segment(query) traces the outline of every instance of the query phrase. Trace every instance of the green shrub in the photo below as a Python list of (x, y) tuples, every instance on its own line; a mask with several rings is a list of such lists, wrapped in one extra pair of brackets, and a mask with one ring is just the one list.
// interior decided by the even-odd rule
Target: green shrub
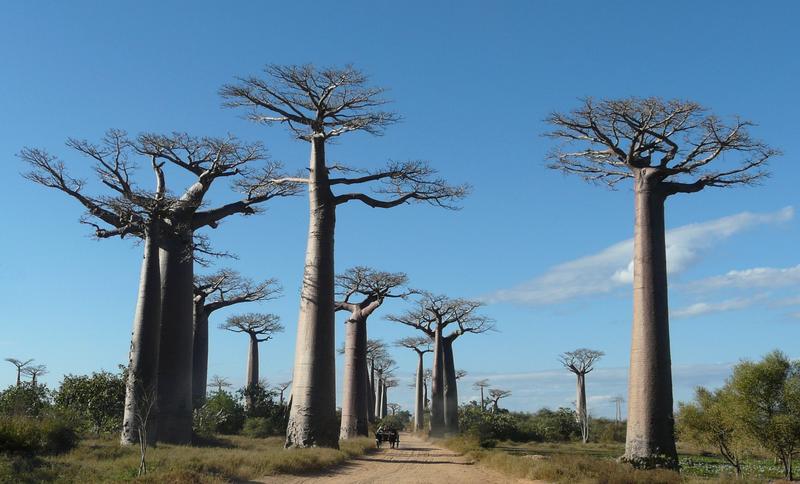
[(270, 435), (285, 435), (286, 430), (288, 423), (288, 413), (286, 407), (278, 403), (275, 399), (277, 395), (274, 391), (268, 389), (260, 383), (251, 387), (246, 387), (237, 391), (237, 395), (242, 402), (250, 401), (251, 405), (245, 408), (245, 416), (249, 418), (262, 418), (268, 421), (267, 425), (270, 429)]
[(223, 391), (215, 393), (203, 406), (194, 412), (194, 431), (200, 434), (212, 434), (216, 433), (227, 434), (236, 434), (241, 430), (245, 419), (245, 410), (241, 403), (235, 399), (230, 393)]
[(262, 417), (250, 417), (245, 420), (241, 433), (243, 435), (254, 438), (265, 438), (276, 434), (276, 430), (269, 419)]
[(82, 422), (82, 429), (97, 433), (104, 432), (115, 432), (119, 430), (123, 418), (125, 394), (125, 380), (123, 374), (114, 374), (105, 371), (82, 376), (66, 375), (55, 395), (54, 402), (57, 408), (68, 410), (79, 416)]
[(54, 412), (36, 417), (22, 416), (6, 416), (0, 417), (0, 453), (37, 455), (48, 454), (58, 454), (66, 452), (75, 447), (79, 440), (74, 419)]
[(35, 385), (29, 382), (24, 382), (19, 385), (14, 385), (9, 387), (0, 393), (0, 416), (29, 416), (34, 417), (39, 415), (51, 406), (51, 397), (50, 392), (45, 385)]
[(389, 415), (378, 421), (377, 425), (389, 429), (403, 430), (408, 422), (408, 420), (405, 415), (398, 413), (399, 414)]

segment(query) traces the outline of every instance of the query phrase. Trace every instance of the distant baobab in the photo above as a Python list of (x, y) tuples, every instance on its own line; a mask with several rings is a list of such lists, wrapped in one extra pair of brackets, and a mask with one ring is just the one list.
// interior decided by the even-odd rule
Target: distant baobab
[(494, 389), (489, 389), (489, 399), (492, 403), (492, 413), (497, 413), (499, 410), (499, 401), (503, 398), (510, 396), (512, 392), (510, 390)]
[(192, 390), (194, 407), (198, 408), (205, 403), (207, 389), (209, 340), (208, 327), (210, 314), (222, 308), (242, 303), (270, 300), (279, 296), (282, 290), (276, 279), (270, 279), (257, 283), (242, 276), (238, 272), (228, 269), (223, 269), (212, 274), (199, 276), (195, 276), (194, 287), (194, 316)]
[(563, 353), (559, 356), (559, 360), (566, 369), (575, 374), (577, 378), (576, 393), (576, 412), (581, 429), (582, 439), (583, 443), (588, 442), (589, 426), (589, 419), (586, 401), (586, 396), (585, 381), (586, 375), (592, 371), (594, 363), (605, 354), (601, 351), (592, 350), (585, 348), (580, 348), (573, 351)]
[(31, 382), (34, 387), (39, 383), (37, 381), (38, 377), (47, 374), (48, 372), (46, 365), (37, 365), (33, 366), (27, 366), (22, 369), (23, 373), (31, 378)]
[(27, 367), (30, 363), (34, 361), (34, 359), (25, 360), (25, 361), (14, 358), (5, 358), (5, 361), (9, 362), (16, 367), (16, 385), (19, 386), (21, 385), (21, 376), (23, 369)]
[(613, 100), (584, 99), (579, 107), (568, 113), (553, 113), (546, 120), (555, 128), (548, 135), (562, 144), (552, 152), (550, 167), (613, 187), (625, 180), (632, 180), (635, 205), (633, 278), (634, 302), (625, 460), (638, 467), (679, 467), (674, 437), (673, 402), (669, 332), (667, 274), (664, 207), (668, 197), (676, 194), (697, 192), (709, 187), (726, 187), (755, 184), (766, 176), (765, 165), (778, 151), (751, 137), (748, 131), (753, 124), (735, 117), (728, 121), (711, 114), (699, 104), (689, 101), (652, 98), (626, 98)]
[(481, 410), (485, 412), (486, 400), (484, 394), (484, 390), (490, 386), (489, 379), (481, 379), (472, 384), (474, 389), (479, 389), (480, 393), (480, 402)]
[(223, 393), (224, 389), (232, 386), (228, 379), (217, 375), (213, 375), (208, 383), (208, 385), (213, 388), (216, 388), (216, 394)]
[[(387, 101), (382, 97), (385, 89), (368, 86), (368, 77), (351, 66), (340, 68), (318, 68), (312, 65), (292, 66), (270, 65), (264, 69), (265, 77), (246, 77), (223, 87), (220, 92), (229, 107), (241, 107), (248, 110), (250, 119), (256, 122), (285, 124), (297, 138), (310, 143), (310, 161), (307, 174), (294, 180), (307, 185), (309, 198), (309, 232), (297, 330), (292, 404), (286, 439), (286, 447), (338, 447), (335, 384), (334, 301), (335, 297), (334, 240), (337, 207), (351, 201), (359, 201), (373, 208), (392, 208), (408, 202), (421, 202), (451, 208), (450, 203), (463, 197), (467, 192), (467, 186), (452, 186), (436, 176), (436, 171), (423, 161), (391, 162), (384, 167), (362, 171), (338, 164), (329, 164), (326, 154), (327, 141), (359, 130), (377, 136), (400, 118), (397, 114), (380, 109)], [(372, 186), (372, 193), (357, 191), (334, 194), (333, 189), (351, 186)], [(337, 172), (348, 176), (331, 176)]]
[(228, 331), (245, 334), (249, 337), (247, 376), (245, 388), (246, 392), (246, 404), (249, 409), (253, 407), (252, 392), (259, 384), (259, 343), (265, 342), (273, 338), (276, 333), (283, 332), (284, 328), (280, 323), (280, 318), (275, 314), (252, 313), (230, 316), (220, 328)]
[(345, 311), (349, 313), (345, 322), (344, 369), (341, 425), (339, 439), (347, 439), (368, 435), (369, 413), (368, 409), (369, 401), (369, 383), (367, 353), (367, 320), (387, 298), (405, 297), (409, 292), (401, 287), (407, 283), (406, 274), (378, 271), (367, 267), (359, 266), (347, 270), (336, 277), (337, 291), (340, 298), (335, 304), (336, 311)]
[(425, 399), (424, 380), (424, 365), (423, 358), (424, 354), (433, 351), (431, 339), (427, 336), (409, 337), (396, 341), (397, 345), (413, 350), (417, 356), (417, 368), (415, 376), (415, 395), (414, 418), (414, 432), (422, 432), (424, 425)]

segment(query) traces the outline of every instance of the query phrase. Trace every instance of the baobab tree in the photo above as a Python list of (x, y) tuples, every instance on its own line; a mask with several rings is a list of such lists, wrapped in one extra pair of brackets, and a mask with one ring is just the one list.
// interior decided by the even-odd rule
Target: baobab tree
[(250, 392), (259, 385), (259, 354), (258, 345), (273, 338), (276, 333), (284, 332), (284, 327), (279, 323), (280, 317), (273, 314), (251, 313), (229, 316), (224, 324), (220, 325), (220, 329), (238, 333), (245, 333), (249, 338), (249, 344), (246, 386), (247, 394), (246, 403), (248, 408), (252, 408), (252, 396)]
[(406, 297), (409, 292), (402, 288), (407, 282), (406, 274), (378, 271), (367, 267), (359, 266), (347, 270), (336, 278), (339, 299), (335, 306), (336, 311), (348, 311), (349, 315), (345, 323), (346, 331), (344, 349), (345, 362), (344, 367), (342, 413), (339, 439), (347, 439), (368, 435), (369, 414), (368, 407), (368, 385), (369, 381), (367, 355), (367, 319), (387, 298)]
[(384, 358), (388, 358), (388, 354), (385, 343), (381, 340), (368, 339), (367, 344), (367, 359), (369, 367), (369, 389), (368, 412), (368, 420), (371, 424), (375, 422), (376, 412), (375, 413), (376, 405), (376, 362)]
[(499, 410), (499, 406), (498, 404), (500, 399), (510, 396), (512, 392), (510, 390), (494, 389), (489, 389), (489, 400), (492, 401), (492, 413), (497, 413)]
[[(369, 86), (367, 76), (352, 67), (319, 69), (311, 65), (297, 66), (270, 65), (265, 68), (265, 77), (239, 78), (237, 83), (224, 86), (221, 91), (228, 107), (243, 107), (249, 109), (251, 119), (257, 122), (286, 124), (298, 139), (308, 142), (311, 147), (310, 162), (307, 176), (296, 180), (307, 184), (310, 208), (309, 233), (298, 323), (293, 392), (294, 397), (287, 432), (286, 447), (338, 446), (338, 435), (336, 431), (334, 343), (334, 234), (337, 207), (350, 201), (358, 201), (374, 208), (391, 208), (410, 202), (424, 202), (452, 209), (451, 203), (467, 194), (467, 186), (450, 186), (426, 163), (421, 161), (391, 162), (385, 167), (361, 172), (341, 165), (329, 165), (326, 158), (327, 141), (348, 133), (361, 131), (377, 135), (400, 117), (381, 108), (386, 102), (383, 89)], [(372, 194), (362, 191), (334, 194), (333, 188), (356, 185), (373, 186)], [(344, 176), (330, 176), (335, 170)]]
[[(431, 433), (437, 435), (446, 432), (458, 432), (458, 403), (456, 374), (452, 344), (459, 337), (468, 333), (484, 333), (494, 328), (494, 321), (487, 317), (475, 313), (483, 305), (481, 302), (463, 299), (455, 299), (422, 291), (415, 303), (415, 307), (403, 314), (386, 316), (388, 320), (397, 322), (420, 330), (434, 342), (430, 419)], [(442, 331), (451, 324), (458, 328), (445, 336)]]
[(431, 338), (425, 336), (419, 337), (408, 337), (397, 341), (396, 345), (413, 350), (417, 354), (418, 358), (415, 383), (414, 431), (422, 431), (424, 424), (425, 399), (424, 382), (424, 365), (423, 358), (424, 354), (433, 351)]
[(46, 365), (37, 365), (33, 366), (27, 366), (21, 370), (25, 375), (30, 377), (32, 385), (35, 386), (37, 385), (37, 378), (44, 375), (48, 373)]
[[(279, 176), (280, 164), (265, 161), (263, 146), (258, 143), (244, 143), (231, 136), (225, 138), (195, 137), (182, 133), (169, 135), (143, 134), (131, 140), (124, 131), (110, 129), (99, 143), (69, 138), (66, 145), (91, 161), (100, 180), (111, 195), (87, 195), (84, 181), (71, 177), (62, 161), (44, 150), (25, 148), (18, 155), (33, 168), (25, 177), (44, 186), (58, 190), (75, 199), (86, 208), (87, 214), (81, 221), (94, 227), (97, 238), (134, 236), (145, 240), (139, 292), (130, 354), (125, 412), (121, 439), (124, 444), (137, 444), (135, 414), (139, 393), (157, 389), (158, 440), (173, 443), (189, 443), (192, 435), (192, 409), (193, 263), (196, 247), (196, 231), (205, 227), (216, 228), (222, 219), (235, 214), (255, 214), (259, 205), (273, 198), (297, 194), (297, 185)], [(243, 194), (242, 199), (212, 208), (203, 207), (205, 197), (216, 179), (235, 178), (235, 188)], [(138, 187), (134, 180), (136, 157), (149, 160), (156, 179), (156, 191), (149, 192)], [(170, 195), (165, 184), (165, 165), (171, 166), (193, 181), (178, 196)], [(147, 434), (155, 438), (155, 419), (150, 419), (154, 429)]]
[(428, 411), (430, 406), (430, 400), (428, 397), (428, 385), (432, 380), (432, 369), (429, 368), (424, 371), (423, 378), (423, 398), (426, 412)]
[(594, 369), (594, 365), (604, 354), (604, 352), (585, 348), (580, 348), (573, 351), (563, 353), (559, 356), (559, 360), (566, 369), (575, 374), (577, 378), (576, 395), (576, 412), (581, 429), (583, 443), (588, 442), (589, 423), (588, 412), (586, 404), (586, 400), (585, 379), (586, 375)]
[(280, 406), (284, 406), (284, 396), (286, 389), (292, 384), (291, 380), (289, 381), (277, 384), (275, 388), (279, 393), (279, 402)]
[(473, 388), (480, 391), (480, 401), (481, 411), (485, 411), (486, 400), (484, 396), (484, 390), (490, 386), (489, 379), (482, 379), (473, 383)]
[(389, 410), (391, 411), (391, 415), (395, 415), (402, 407), (400, 404), (394, 403), (388, 403), (387, 405)]
[(552, 113), (546, 121), (555, 126), (549, 136), (565, 143), (552, 152), (550, 167), (613, 187), (626, 180), (632, 180), (635, 206), (633, 277), (634, 304), (628, 404), (628, 420), (625, 459), (637, 466), (678, 468), (678, 461), (675, 447), (669, 330), (664, 206), (668, 197), (676, 194), (697, 192), (709, 187), (728, 187), (754, 184), (766, 176), (765, 164), (779, 153), (748, 133), (752, 123), (734, 117), (730, 122), (708, 113), (706, 109), (693, 101), (628, 98), (595, 102), (590, 99), (583, 100), (581, 106), (568, 113)]
[(382, 419), (385, 415), (384, 410), (385, 398), (385, 381), (390, 378), (393, 372), (396, 368), (396, 364), (395, 360), (389, 357), (388, 354), (384, 354), (374, 360), (373, 365), (376, 371), (376, 375), (374, 387), (375, 393), (375, 414), (377, 419)]
[(223, 392), (225, 388), (228, 388), (232, 386), (228, 379), (214, 374), (209, 382), (209, 386), (216, 388), (216, 393), (218, 394)]
[(381, 413), (380, 418), (382, 419), (388, 416), (389, 403), (388, 402), (388, 389), (398, 386), (399, 382), (395, 378), (390, 378), (391, 374), (385, 374), (382, 383), (381, 408)]
[(208, 324), (210, 315), (217, 310), (237, 304), (275, 299), (281, 294), (282, 290), (276, 279), (270, 279), (257, 283), (242, 276), (238, 272), (228, 269), (224, 269), (209, 275), (196, 276), (194, 283), (194, 314), (192, 390), (194, 407), (198, 408), (205, 403), (207, 389), (209, 338)]
[(21, 385), (21, 376), (22, 372), (28, 365), (34, 361), (34, 359), (25, 360), (25, 361), (14, 358), (8, 357), (10, 358), (5, 358), (5, 361), (9, 362), (16, 367), (17, 374), (16, 375), (16, 385), (19, 386)]

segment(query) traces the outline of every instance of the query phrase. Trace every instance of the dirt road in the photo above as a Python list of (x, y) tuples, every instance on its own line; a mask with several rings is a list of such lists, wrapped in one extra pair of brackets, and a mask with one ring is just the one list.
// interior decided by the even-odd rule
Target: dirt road
[(275, 484), (315, 484), (361, 484), (385, 482), (393, 484), (422, 484), (433, 483), (462, 484), (473, 483), (496, 484), (531, 482), (511, 478), (473, 464), (466, 459), (451, 451), (438, 447), (407, 434), (401, 434), (401, 444), (399, 449), (383, 448), (372, 453), (352, 460), (340, 467), (312, 476), (272, 476), (255, 482)]

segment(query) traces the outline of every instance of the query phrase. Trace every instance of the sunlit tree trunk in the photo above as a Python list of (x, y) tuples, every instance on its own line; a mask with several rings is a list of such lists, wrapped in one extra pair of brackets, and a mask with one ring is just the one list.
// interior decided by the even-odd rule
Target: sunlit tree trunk
[(381, 419), (385, 418), (388, 413), (388, 389), (385, 381), (381, 381)]
[(162, 316), (158, 380), (158, 418), (157, 441), (178, 444), (190, 444), (192, 436), (192, 370), (193, 316), (193, 258), (192, 235), (190, 230), (162, 238), (163, 242), (159, 253), (162, 283)]
[[(145, 240), (139, 287), (129, 357), (121, 441), (123, 445), (139, 444), (138, 426), (137, 419), (138, 409), (144, 405), (146, 399), (155, 392), (158, 384), (159, 343), (161, 327), (161, 278), (159, 264), (158, 232), (152, 228)], [(152, 444), (155, 437), (156, 419), (148, 419), (147, 444)]]
[(293, 382), (293, 399), (287, 431), (286, 447), (305, 447), (320, 446), (338, 448), (338, 439), (335, 394), (334, 291), (334, 249), (335, 205), (328, 181), (323, 137), (317, 136), (312, 139), (312, 145), (308, 186), (310, 209), (308, 241), (298, 323)]
[(375, 374), (374, 361), (371, 360), (369, 370), (369, 388), (368, 415), (368, 419), (371, 424), (375, 422), (376, 413), (375, 408), (376, 404), (375, 385)]
[(442, 330), (438, 323), (435, 332), (432, 375), (430, 414), (430, 434), (437, 436), (443, 434), (444, 430), (444, 358), (442, 348)]
[(457, 433), (459, 430), (458, 417), (458, 403), (457, 384), (452, 346), (453, 340), (449, 338), (442, 338), (442, 348), (444, 368), (444, 419), (445, 431), (449, 433)]
[(339, 439), (347, 439), (368, 435), (367, 387), (366, 362), (367, 341), (366, 334), (366, 319), (354, 315), (346, 324), (344, 381), (341, 425)]
[(418, 358), (417, 371), (416, 375), (415, 398), (414, 426), (414, 430), (418, 432), (423, 430), (424, 422), (424, 392), (423, 388), (424, 384), (423, 379), (423, 353), (417, 351)]
[(582, 439), (583, 443), (586, 443), (588, 439), (588, 413), (586, 405), (585, 378), (585, 374), (581, 374), (577, 374), (576, 395), (576, 404), (577, 414), (581, 427)]
[(635, 188), (634, 283), (634, 309), (629, 380), (628, 417), (625, 458), (635, 465), (677, 467), (678, 463), (674, 437), (673, 400), (672, 389), (668, 309), (668, 296), (664, 212), (665, 195), (658, 189), (658, 183), (648, 177), (648, 169), (636, 171)]

